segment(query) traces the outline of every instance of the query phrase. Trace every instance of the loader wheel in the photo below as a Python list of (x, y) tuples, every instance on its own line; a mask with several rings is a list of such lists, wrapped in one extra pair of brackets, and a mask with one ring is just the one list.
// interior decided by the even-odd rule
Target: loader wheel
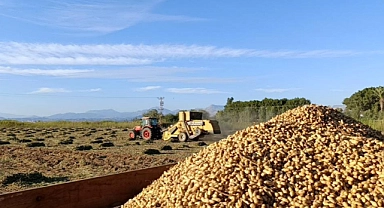
[(179, 141), (182, 142), (186, 142), (188, 138), (187, 134), (183, 132), (179, 134), (178, 137)]
[(152, 132), (150, 128), (144, 128), (141, 132), (141, 137), (145, 140), (151, 140), (152, 136)]
[(199, 136), (197, 136), (191, 140), (196, 141), (198, 141), (201, 135), (202, 131), (200, 128), (196, 128), (194, 131), (194, 134)]
[(136, 139), (137, 134), (136, 133), (134, 130), (129, 130), (128, 134), (129, 138), (129, 140), (133, 140)]

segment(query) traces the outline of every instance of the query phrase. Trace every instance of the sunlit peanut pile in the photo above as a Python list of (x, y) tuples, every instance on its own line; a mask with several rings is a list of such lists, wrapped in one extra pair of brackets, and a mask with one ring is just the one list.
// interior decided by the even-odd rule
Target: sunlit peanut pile
[(378, 132), (352, 119), (333, 109), (324, 106), (308, 105), (291, 110), (264, 123), (249, 127), (205, 148), (196, 154), (179, 163), (166, 172), (138, 195), (125, 204), (123, 208), (138, 207), (384, 207), (384, 149), (383, 136)]

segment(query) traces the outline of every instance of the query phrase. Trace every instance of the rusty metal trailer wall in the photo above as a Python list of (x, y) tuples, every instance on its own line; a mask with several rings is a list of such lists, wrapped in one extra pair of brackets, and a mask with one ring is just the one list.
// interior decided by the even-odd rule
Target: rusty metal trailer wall
[(164, 172), (175, 164), (156, 167), (126, 172), (122, 173), (71, 182), (39, 188), (4, 194), (0, 195), (0, 208), (49, 208), (53, 207), (58, 208), (85, 208), (89, 207), (96, 208), (109, 208), (118, 206), (123, 204), (131, 198), (140, 193), (142, 189), (149, 185), (153, 181), (160, 177)]

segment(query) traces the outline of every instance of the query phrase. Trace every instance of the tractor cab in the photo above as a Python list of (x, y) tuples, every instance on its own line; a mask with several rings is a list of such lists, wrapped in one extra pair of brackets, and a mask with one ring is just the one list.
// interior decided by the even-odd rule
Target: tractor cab
[(143, 117), (142, 120), (141, 126), (144, 127), (148, 126), (149, 127), (157, 127), (158, 125), (158, 120), (157, 118)]

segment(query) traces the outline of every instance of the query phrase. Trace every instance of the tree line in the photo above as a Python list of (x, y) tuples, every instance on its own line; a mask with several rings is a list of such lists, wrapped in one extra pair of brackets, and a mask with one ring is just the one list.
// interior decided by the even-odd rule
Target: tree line
[(289, 99), (285, 98), (281, 99), (276, 99), (266, 98), (262, 100), (240, 101), (234, 101), (234, 97), (229, 97), (227, 100), (224, 110), (220, 111), (216, 114), (216, 118), (219, 122), (221, 126), (226, 129), (240, 129), (255, 123), (265, 122), (275, 116), (283, 113), (288, 110), (293, 109), (300, 106), (311, 104), (310, 100), (303, 98), (299, 98)]
[[(240, 129), (253, 124), (267, 121), (273, 117), (300, 106), (311, 104), (311, 101), (305, 98), (300, 98), (286, 99), (288, 98), (278, 99), (266, 98), (262, 100), (239, 101), (235, 101), (233, 97), (227, 98), (227, 100), (223, 110), (218, 112), (216, 115), (209, 115), (209, 113), (203, 110), (197, 110), (203, 112), (203, 119), (215, 119), (219, 121), (221, 127), (225, 129)], [(379, 120), (384, 119), (384, 89), (383, 85), (378, 87), (371, 87), (365, 88), (354, 93), (349, 97), (344, 99), (343, 102), (345, 109), (338, 109), (347, 115), (359, 120)], [(178, 114), (172, 114), (162, 115), (155, 109), (147, 112), (142, 116), (157, 117), (164, 123), (174, 123), (178, 121)]]
[(384, 119), (384, 86), (379, 86), (377, 87), (371, 87), (365, 88), (356, 92), (349, 97), (344, 99), (343, 104), (346, 106), (345, 113), (346, 114), (356, 119), (373, 119), (375, 120)]

